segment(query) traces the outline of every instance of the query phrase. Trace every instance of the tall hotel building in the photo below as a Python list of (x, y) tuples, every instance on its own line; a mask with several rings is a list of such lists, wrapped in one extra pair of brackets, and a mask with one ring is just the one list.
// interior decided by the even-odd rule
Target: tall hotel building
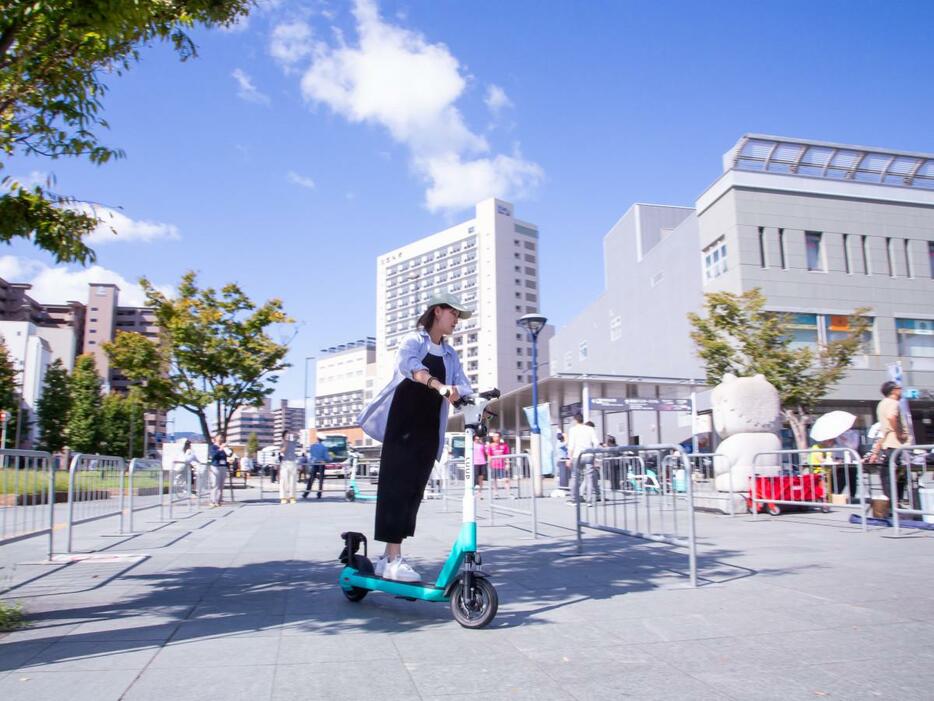
[[(504, 392), (529, 382), (532, 362), (531, 349), (524, 331), (516, 326), (517, 318), (540, 309), (538, 263), (539, 250), (538, 229), (535, 225), (514, 218), (512, 204), (493, 198), (477, 203), (474, 218), (379, 256), (377, 262), (377, 327), (376, 346), (378, 385), (385, 383), (391, 377), (395, 352), (402, 337), (415, 329), (415, 323), (433, 294), (448, 290), (476, 311), (470, 319), (460, 322), (450, 341), (458, 352), (471, 384), (479, 390), (497, 386)], [(540, 364), (546, 361), (540, 352)]]

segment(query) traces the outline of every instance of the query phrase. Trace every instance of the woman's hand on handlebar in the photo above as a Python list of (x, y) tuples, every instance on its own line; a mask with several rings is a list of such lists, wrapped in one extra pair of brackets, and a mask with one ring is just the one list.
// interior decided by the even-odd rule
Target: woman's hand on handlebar
[(437, 391), (444, 397), (446, 397), (453, 406), (461, 398), (455, 386), (441, 384), (436, 386)]

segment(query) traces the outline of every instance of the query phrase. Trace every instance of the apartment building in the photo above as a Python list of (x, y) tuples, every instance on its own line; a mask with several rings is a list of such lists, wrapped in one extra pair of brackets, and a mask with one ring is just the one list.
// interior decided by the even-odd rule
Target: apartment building
[[(387, 382), (392, 373), (393, 360), (400, 338), (413, 330), (430, 297), (437, 292), (450, 291), (476, 311), (470, 319), (461, 322), (449, 341), (458, 352), (471, 384), (478, 388), (498, 387), (505, 392), (530, 381), (532, 350), (524, 331), (516, 326), (517, 318), (540, 310), (539, 269), (539, 233), (536, 225), (515, 218), (513, 204), (491, 197), (477, 204), (473, 218), (383, 254), (377, 258), (377, 283), (376, 356), (378, 385)], [(547, 347), (541, 347), (539, 357), (540, 364), (547, 363)]]
[(368, 337), (320, 350), (321, 357), (316, 359), (314, 421), (313, 439), (318, 434), (341, 434), (347, 436), (348, 444), (356, 446), (369, 445), (373, 441), (364, 435), (356, 420), (362, 409), (373, 397), (376, 368), (376, 338)]
[(273, 410), (274, 435), (279, 438), (284, 430), (299, 435), (305, 428), (305, 409), (303, 400), (289, 400), (281, 399), (278, 406)]
[[(233, 446), (245, 446), (248, 442), (250, 435), (255, 433), (260, 448), (279, 444), (280, 431), (277, 435), (275, 428), (275, 415), (271, 407), (271, 402), (267, 399), (262, 407), (241, 407), (234, 412), (229, 423), (226, 438), (227, 443)], [(218, 427), (214, 426), (212, 430), (216, 431)]]
[[(5, 324), (8, 347), (16, 346), (14, 357), (19, 358), (24, 386), (24, 401), (32, 408), (28, 396), (38, 397), (44, 379), (45, 367), (56, 359), (61, 359), (67, 370), (72, 371), (76, 356), (86, 352), (92, 354), (106, 390), (125, 392), (129, 386), (127, 379), (111, 366), (102, 345), (113, 340), (117, 331), (134, 331), (155, 339), (158, 333), (153, 311), (147, 308), (125, 307), (119, 305), (119, 287), (104, 283), (90, 283), (87, 304), (71, 300), (61, 304), (41, 304), (29, 295), (30, 285), (0, 280), (0, 323)], [(158, 448), (166, 433), (166, 412), (146, 412), (145, 419), (147, 437), (146, 444), (150, 449)], [(20, 341), (32, 338), (36, 341)]]

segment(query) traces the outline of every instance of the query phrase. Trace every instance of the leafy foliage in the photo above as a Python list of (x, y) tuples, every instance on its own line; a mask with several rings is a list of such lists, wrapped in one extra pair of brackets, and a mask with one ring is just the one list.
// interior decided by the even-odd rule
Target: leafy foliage
[(7, 631), (11, 631), (22, 627), (26, 625), (25, 619), (21, 604), (10, 604), (0, 601), (0, 632)]
[(13, 445), (17, 418), (20, 411), (20, 393), (18, 375), (9, 356), (8, 350), (4, 340), (0, 336), (0, 408), (8, 413), (7, 432), (7, 447), (19, 447)]
[(692, 313), (687, 315), (693, 328), (691, 337), (697, 348), (697, 354), (705, 364), (708, 385), (717, 385), (728, 371), (741, 377), (760, 373), (778, 389), (785, 416), (794, 431), (799, 447), (808, 447), (805, 426), (810, 412), (844, 376), (853, 358), (858, 352), (872, 321), (866, 316), (868, 308), (857, 308), (849, 318), (849, 331), (845, 336), (821, 345), (816, 353), (809, 347), (793, 347), (789, 316), (765, 310), (766, 297), (756, 288), (738, 295), (726, 291), (705, 294), (705, 316)]
[(89, 354), (83, 354), (77, 358), (69, 383), (71, 398), (71, 410), (69, 414), (67, 433), (69, 446), (74, 452), (96, 453), (99, 447), (102, 399), (101, 394), (102, 382), (97, 372), (96, 363), (93, 356)]
[(68, 442), (66, 433), (71, 406), (71, 398), (69, 388), (68, 373), (60, 359), (56, 359), (47, 369), (41, 396), (37, 404), (37, 418), (40, 435), (38, 449), (52, 452), (60, 452)]
[(119, 332), (113, 342), (103, 345), (113, 365), (121, 369), (124, 375), (141, 386), (147, 406), (169, 409), (182, 408), (196, 415), (205, 438), (212, 435), (208, 425), (208, 407), (214, 403), (217, 432), (226, 433), (232, 415), (240, 406), (258, 406), (272, 393), (277, 377), (274, 373), (289, 366), (284, 360), (288, 345), (274, 342), (266, 332), (271, 325), (293, 323), (283, 311), (281, 300), (273, 298), (258, 307), (235, 283), (227, 284), (220, 290), (198, 287), (195, 272), (184, 274), (175, 298), (169, 298), (157, 290), (144, 278), (140, 282), (147, 296), (147, 306), (153, 308), (160, 333), (158, 343), (138, 333)]
[[(251, 0), (5, 0), (0, 18), (0, 152), (3, 156), (26, 155), (49, 157), (85, 157), (97, 166), (124, 155), (120, 150), (103, 145), (94, 130), (109, 127), (101, 114), (107, 87), (101, 78), (106, 75), (120, 75), (140, 59), (139, 49), (158, 39), (170, 43), (183, 61), (196, 55), (196, 47), (186, 32), (198, 24), (210, 26), (228, 25), (249, 12)], [(96, 256), (82, 239), (99, 224), (96, 217), (68, 209), (75, 199), (51, 192), (51, 183), (29, 187), (4, 177), (7, 192), (0, 196), (0, 241), (10, 241), (15, 237), (32, 238), (37, 246), (52, 253), (59, 261), (92, 262)]]
[(246, 448), (246, 455), (251, 458), (255, 458), (260, 446), (259, 445), (258, 437), (255, 432), (251, 432), (248, 437)]

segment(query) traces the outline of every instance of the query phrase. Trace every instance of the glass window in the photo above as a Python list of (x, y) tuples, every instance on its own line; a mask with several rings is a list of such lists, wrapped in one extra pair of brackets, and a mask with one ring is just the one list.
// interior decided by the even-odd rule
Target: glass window
[(898, 338), (898, 351), (900, 356), (920, 358), (934, 358), (934, 321), (930, 320), (904, 319), (896, 319), (896, 331)]
[[(825, 338), (827, 342), (841, 340), (849, 335), (851, 328), (851, 318), (847, 315), (826, 315), (823, 317), (825, 325)], [(874, 348), (873, 339), (872, 324), (862, 336), (860, 351), (865, 354), (871, 354), (875, 352)]]
[(818, 347), (818, 327), (816, 314), (791, 314), (789, 328), (791, 332), (792, 340), (790, 344), (792, 348), (808, 347), (814, 349)]
[(610, 322), (610, 340), (613, 341), (619, 340), (622, 336), (622, 323), (621, 316), (617, 315), (612, 318)]
[(765, 228), (760, 226), (758, 229), (758, 242), (759, 248), (760, 268), (767, 268), (767, 264), (765, 242)]
[(821, 246), (822, 240), (822, 234), (819, 232), (807, 231), (805, 235), (806, 247), (807, 269), (810, 271), (824, 271)]
[(929, 261), (930, 273), (931, 278), (934, 279), (934, 242), (928, 242)]
[(720, 237), (715, 242), (704, 249), (702, 254), (705, 268), (705, 281), (713, 279), (727, 272), (727, 250), (725, 237)]

